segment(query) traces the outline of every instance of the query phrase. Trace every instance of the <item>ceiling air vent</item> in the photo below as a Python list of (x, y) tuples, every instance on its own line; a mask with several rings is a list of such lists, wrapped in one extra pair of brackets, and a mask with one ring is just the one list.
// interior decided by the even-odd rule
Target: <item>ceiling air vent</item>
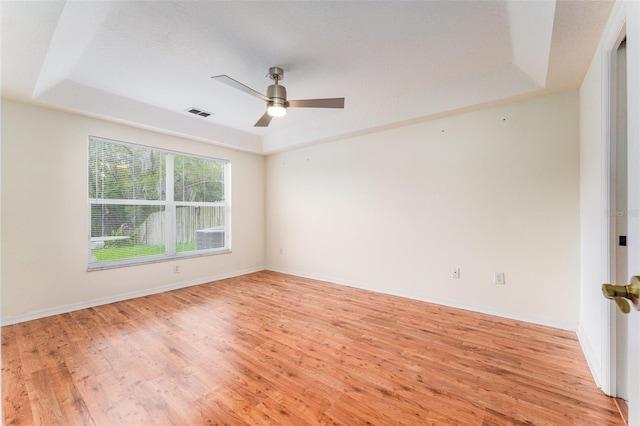
[(185, 110), (185, 111), (189, 113), (203, 117), (208, 117), (215, 114), (205, 111), (201, 109), (195, 108), (189, 108)]

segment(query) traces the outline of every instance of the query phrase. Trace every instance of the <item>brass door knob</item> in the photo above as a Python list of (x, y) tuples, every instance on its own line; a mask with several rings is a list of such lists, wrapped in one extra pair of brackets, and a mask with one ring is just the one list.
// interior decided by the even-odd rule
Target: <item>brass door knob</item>
[(603, 295), (607, 298), (615, 301), (620, 310), (624, 313), (629, 313), (630, 309), (629, 300), (633, 304), (636, 310), (640, 310), (640, 305), (639, 301), (640, 297), (640, 277), (633, 276), (629, 285), (624, 286), (609, 284), (603, 284), (602, 289)]

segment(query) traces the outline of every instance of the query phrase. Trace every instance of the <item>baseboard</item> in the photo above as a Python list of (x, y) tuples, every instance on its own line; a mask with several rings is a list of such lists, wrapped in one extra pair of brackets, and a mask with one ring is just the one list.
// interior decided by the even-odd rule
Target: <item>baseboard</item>
[(193, 286), (235, 277), (265, 270), (263, 266), (220, 274), (204, 278), (183, 282), (132, 292), (86, 301), (31, 312), (27, 314), (2, 318), (1, 323), (2, 326), (10, 325), (46, 317), (75, 311), (117, 302), (169, 291)]
[[(200, 279), (111, 296), (102, 298), (35, 311), (22, 315), (2, 318), (0, 325), (4, 326), (93, 307), (102, 305), (164, 292), (234, 277), (264, 270), (268, 270), (332, 283), (407, 298), (480, 313), (571, 331), (578, 329), (577, 325), (554, 322), (543, 319), (489, 309), (485, 307), (459, 303), (433, 298), (398, 292), (391, 292), (372, 289), (361, 283), (343, 280), (281, 268), (266, 266), (246, 269), (212, 276)], [(578, 337), (582, 346), (593, 374), (593, 367), (578, 333)]]
[(578, 323), (567, 323), (552, 321), (542, 318), (523, 315), (491, 309), (486, 307), (460, 303), (441, 299), (400, 292), (393, 292), (370, 288), (360, 283), (349, 281), (292, 270), (277, 267), (267, 266), (266, 270), (308, 278), (361, 289), (407, 298), (469, 311), (506, 318), (529, 323), (539, 325), (575, 332), (578, 330)]
[(602, 370), (602, 367), (595, 352), (592, 347), (585, 331), (581, 325), (580, 325), (577, 332), (578, 340), (581, 346), (582, 351), (585, 356), (588, 365), (595, 383), (598, 388), (602, 389), (602, 384), (600, 375)]

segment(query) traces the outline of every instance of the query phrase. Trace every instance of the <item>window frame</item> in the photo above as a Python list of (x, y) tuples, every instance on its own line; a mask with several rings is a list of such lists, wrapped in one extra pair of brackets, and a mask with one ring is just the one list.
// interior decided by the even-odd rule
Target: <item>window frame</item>
[[(231, 160), (194, 154), (186, 152), (165, 149), (147, 145), (127, 142), (97, 136), (89, 135), (87, 139), (86, 177), (87, 213), (87, 228), (88, 232), (87, 245), (88, 262), (87, 271), (93, 271), (162, 262), (178, 259), (192, 258), (230, 253), (232, 252), (231, 215)], [(92, 140), (102, 142), (157, 151), (165, 154), (165, 174), (166, 192), (164, 200), (114, 199), (90, 198), (89, 193), (89, 178), (90, 146)], [(96, 261), (93, 257), (91, 229), (92, 225), (92, 205), (143, 205), (164, 207), (165, 215), (165, 253), (161, 254), (107, 261)], [(218, 161), (223, 163), (223, 179), (224, 201), (218, 202), (200, 202), (176, 201), (174, 191), (175, 178), (174, 161), (174, 156), (182, 156), (201, 159), (209, 161)], [(176, 210), (178, 206), (213, 207), (223, 207), (225, 222), (224, 226), (225, 238), (225, 247), (180, 252), (176, 252)], [(174, 226), (169, 226), (170, 222)]]

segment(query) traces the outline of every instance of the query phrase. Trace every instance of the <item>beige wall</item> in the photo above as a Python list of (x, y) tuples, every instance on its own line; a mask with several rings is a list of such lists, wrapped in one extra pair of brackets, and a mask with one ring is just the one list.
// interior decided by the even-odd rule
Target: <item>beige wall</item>
[[(209, 280), (262, 268), (264, 264), (264, 157), (94, 119), (7, 101), (2, 101), (2, 317), (4, 323), (120, 298)], [(87, 208), (86, 163), (88, 134), (96, 136), (230, 160), (232, 165), (232, 253), (99, 271), (87, 272)], [(181, 264), (181, 274), (172, 274), (173, 264)]]
[[(578, 93), (571, 92), (490, 108), (423, 123), (268, 156), (266, 172), (267, 226), (266, 260), (268, 268), (404, 296), (433, 301), (576, 330), (578, 321), (579, 148)], [(505, 272), (506, 286), (491, 283), (495, 271)], [(461, 279), (451, 279), (451, 270), (455, 266), (461, 268)]]
[[(146, 293), (267, 267), (345, 284), (568, 328), (578, 327), (578, 100), (576, 92), (554, 95), (268, 156), (259, 156), (71, 114), (3, 101), (2, 132), (2, 315), (5, 322)], [(233, 171), (233, 254), (179, 260), (181, 274), (172, 274), (173, 261), (87, 273), (86, 142), (87, 134), (231, 160)], [(506, 286), (492, 284), (492, 275), (496, 270), (506, 274)], [(461, 267), (461, 278), (455, 281), (450, 275), (452, 266)]]

